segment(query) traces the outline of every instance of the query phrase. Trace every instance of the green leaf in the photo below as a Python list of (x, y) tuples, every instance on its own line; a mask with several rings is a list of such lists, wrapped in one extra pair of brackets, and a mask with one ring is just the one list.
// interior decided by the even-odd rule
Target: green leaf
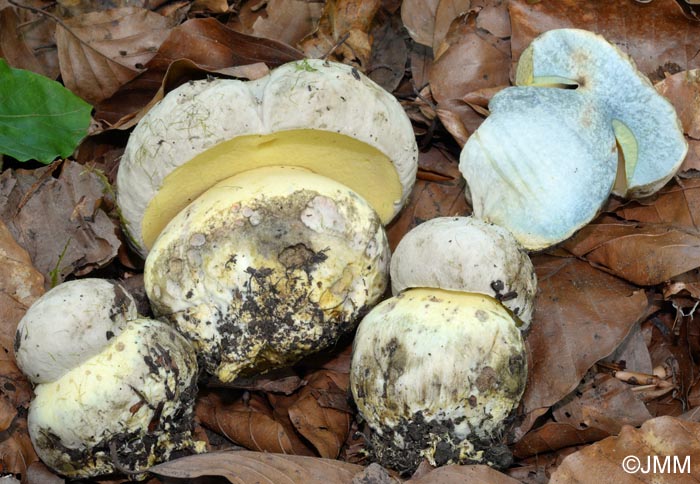
[(57, 82), (29, 71), (11, 68), (4, 59), (0, 59), (0, 154), (5, 154), (22, 161), (34, 159), (47, 164), (59, 156), (65, 158), (72, 154), (79, 143), (86, 135), (90, 122), (91, 106)]

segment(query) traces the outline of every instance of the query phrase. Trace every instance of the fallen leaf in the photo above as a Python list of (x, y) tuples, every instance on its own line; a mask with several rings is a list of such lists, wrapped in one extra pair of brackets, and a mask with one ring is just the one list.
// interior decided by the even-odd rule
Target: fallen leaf
[(383, 21), (376, 24), (372, 29), (370, 33), (373, 39), (370, 60), (366, 72), (369, 77), (389, 92), (393, 92), (398, 86), (404, 76), (406, 63), (408, 58), (408, 48), (405, 41), (401, 23), (396, 16), (384, 16)]
[(247, 401), (240, 398), (232, 402), (226, 402), (215, 393), (209, 392), (198, 397), (195, 410), (198, 420), (206, 427), (226, 437), (233, 442), (249, 449), (261, 452), (274, 452), (286, 454), (305, 455), (315, 455), (312, 451), (304, 444), (296, 434), (291, 424), (287, 425), (277, 419), (265, 398), (257, 394), (253, 393)]
[(681, 229), (675, 229), (665, 225), (624, 223), (590, 223), (561, 246), (578, 257), (582, 257), (609, 272), (640, 286), (654, 286), (700, 266), (700, 235)]
[[(97, 268), (104, 266), (113, 260), (121, 243), (115, 234), (115, 224), (101, 208), (105, 195), (111, 188), (106, 185), (101, 175), (88, 167), (69, 161), (60, 164), (56, 163), (40, 170), (29, 171), (21, 170), (7, 170), (0, 175), (0, 219), (6, 223), (17, 242), (28, 251), (35, 267), (44, 275), (46, 284), (52, 287), (62, 281), (71, 274), (84, 275)], [(57, 179), (51, 175), (59, 166), (61, 171)]]
[(689, 145), (689, 151), (678, 172), (680, 176), (686, 177), (689, 176), (695, 176), (700, 170), (700, 141), (686, 138)]
[[(251, 28), (243, 33), (275, 40), (295, 47), (302, 39), (313, 33), (317, 26), (323, 11), (323, 3), (300, 0), (269, 0), (264, 8), (259, 11)], [(248, 2), (244, 8), (253, 3)]]
[(696, 69), (688, 71), (683, 71), (670, 76), (655, 85), (658, 92), (667, 98), (673, 104), (680, 119), (685, 133), (696, 140), (700, 139), (700, 70)]
[(422, 180), (420, 174), (407, 204), (396, 219), (387, 228), (387, 234), (392, 250), (396, 247), (403, 235), (412, 228), (429, 219), (442, 216), (464, 216), (472, 213), (464, 196), (465, 183), (458, 169), (457, 163), (453, 156), (443, 149), (439, 149), (434, 146), (428, 151), (419, 153), (419, 168), (429, 173), (442, 176), (441, 181)]
[(611, 355), (607, 357), (604, 361), (614, 363), (624, 364), (624, 369), (642, 373), (651, 374), (653, 371), (653, 366), (645, 337), (641, 330), (641, 324), (635, 324), (625, 339)]
[[(669, 483), (696, 483), (700, 470), (700, 424), (681, 420), (670, 417), (660, 417), (647, 421), (639, 430), (626, 425), (617, 437), (611, 437), (586, 447), (567, 457), (552, 475), (550, 484), (578, 482), (614, 482), (622, 484), (642, 482), (660, 484)], [(658, 467), (654, 470), (655, 463), (662, 465), (668, 463), (667, 471), (659, 472)]]
[(419, 478), (406, 481), (411, 484), (431, 484), (435, 483), (444, 484), (516, 484), (520, 482), (512, 478), (485, 465), (447, 465), (449, 466), (440, 467), (431, 471)]
[(365, 70), (368, 66), (371, 53), (371, 41), (369, 33), (375, 16), (381, 4), (381, 0), (327, 0), (317, 30), (299, 44), (306, 56), (312, 58), (324, 58), (328, 56), (345, 63), (356, 63)]
[(543, 255), (533, 257), (539, 286), (535, 307), (534, 319), (526, 339), (529, 357), (528, 382), (522, 402), (525, 414), (550, 407), (574, 390), (583, 376), (594, 363), (613, 352), (623, 340), (634, 324), (645, 315), (648, 305), (647, 298), (644, 292), (575, 258), (561, 258)]
[(652, 417), (643, 402), (636, 397), (631, 386), (609, 375), (599, 373), (577, 387), (576, 391), (557, 405), (553, 412), (554, 419), (560, 423), (566, 423), (581, 430), (591, 428), (596, 428), (602, 430), (609, 435), (616, 435), (624, 425), (639, 426)]
[(161, 476), (183, 478), (191, 478), (203, 476), (222, 476), (232, 482), (243, 483), (276, 484), (284, 482), (303, 484), (335, 484), (350, 483), (355, 475), (363, 470), (362, 466), (333, 460), (301, 456), (243, 451), (230, 451), (195, 455), (173, 460), (150, 468), (149, 472)]
[(349, 375), (336, 373), (328, 370), (320, 370), (310, 376), (307, 383), (298, 394), (298, 399), (289, 407), (288, 412), (292, 423), (302, 436), (312, 443), (321, 457), (333, 459), (337, 458), (349, 432), (353, 412), (348, 403)]
[(11, 351), (13, 347), (17, 325), (31, 304), (44, 293), (44, 278), (34, 267), (28, 253), (16, 242), (5, 223), (0, 219), (0, 266), (2, 270), (0, 274), (0, 346), (7, 351)]
[(0, 57), (5, 58), (10, 65), (16, 68), (26, 69), (45, 76), (51, 74), (49, 70), (44, 69), (23, 37), (20, 27), (20, 18), (14, 7), (7, 7), (0, 10)]
[(619, 2), (584, 2), (577, 0), (562, 0), (553, 2), (522, 0), (512, 0), (509, 5), (512, 31), (512, 56), (514, 67), (522, 52), (538, 34), (551, 29), (574, 27), (593, 31), (602, 35), (633, 58), (639, 70), (656, 81), (664, 78), (664, 72), (688, 70), (700, 67), (700, 58), (697, 54), (697, 23), (685, 17), (674, 0), (659, 0), (644, 3), (631, 1)]
[(417, 43), (425, 46), (432, 47), (435, 27), (435, 18), (440, 0), (403, 0), (401, 7), (401, 19), (411, 38)]
[(215, 388), (226, 388), (243, 389), (251, 391), (258, 391), (276, 393), (281, 393), (286, 395), (290, 395), (300, 388), (305, 383), (296, 373), (292, 368), (284, 368), (270, 371), (264, 374), (250, 377), (238, 377), (232, 382), (223, 383), (212, 377), (208, 385)]
[(228, 0), (194, 0), (189, 11), (194, 12), (207, 12), (215, 14), (220, 14), (227, 13), (229, 10)]
[(514, 456), (520, 459), (556, 451), (570, 446), (587, 444), (593, 442), (609, 437), (609, 433), (603, 430), (596, 428), (581, 429), (568, 423), (548, 422), (543, 425), (530, 432), (520, 439), (515, 445), (513, 449)]
[(20, 474), (24, 475), (28, 467), (39, 459), (33, 447), (27, 430), (26, 419), (17, 417), (8, 429), (0, 433), (0, 471), (4, 474)]
[[(171, 89), (191, 79), (206, 77), (206, 72), (237, 66), (265, 63), (270, 67), (275, 67), (290, 61), (302, 59), (303, 55), (300, 51), (281, 43), (267, 39), (261, 39), (240, 33), (228, 28), (213, 18), (192, 19), (171, 30), (166, 40), (162, 43), (155, 56), (146, 65), (146, 71), (132, 81), (123, 86), (114, 96), (97, 106), (96, 119), (105, 121), (122, 129), (132, 127), (139, 118), (134, 115), (153, 102), (171, 67), (177, 72), (170, 73), (167, 88)], [(191, 76), (194, 69), (198, 70), (198, 76)], [(180, 59), (177, 69), (172, 64)]]
[(512, 32), (511, 30), (510, 19), (508, 11), (508, 0), (473, 0), (472, 4), (472, 8), (480, 8), (479, 14), (477, 18), (477, 28), (487, 31), (495, 36), (503, 39), (511, 37)]
[(471, 5), (471, 0), (440, 0), (435, 15), (432, 44), (433, 52), (436, 59), (440, 57), (442, 45), (454, 20), (465, 15), (469, 12)]
[[(6, 58), (13, 67), (27, 69), (55, 80), (60, 72), (54, 36), (55, 30), (55, 24), (53, 20), (28, 8), (4, 7), (0, 1), (0, 57)], [(39, 0), (26, 0), (21, 3), (26, 6), (42, 10), (51, 10), (54, 2)]]
[(172, 25), (170, 20), (163, 16), (145, 9), (134, 7), (127, 7), (83, 14), (63, 21), (56, 28), (56, 38), (62, 78), (66, 86), (78, 95), (92, 104), (96, 104), (112, 96), (120, 87), (140, 74), (166, 38)]
[(32, 484), (65, 484), (65, 480), (57, 475), (44, 464), (38, 460), (27, 467), (26, 474), (26, 482)]

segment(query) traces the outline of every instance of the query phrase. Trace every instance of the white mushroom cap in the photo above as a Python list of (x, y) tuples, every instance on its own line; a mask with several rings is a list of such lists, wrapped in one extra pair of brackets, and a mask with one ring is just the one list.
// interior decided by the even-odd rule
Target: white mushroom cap
[(409, 289), (398, 296), (384, 301), (375, 307), (360, 323), (354, 342), (350, 376), (352, 393), (360, 413), (373, 431), (371, 438), (372, 451), (381, 464), (401, 471), (413, 469), (424, 456), (433, 464), (457, 463), (470, 460), (494, 463), (495, 456), (489, 452), (504, 429), (505, 421), (518, 404), (525, 387), (527, 370), (523, 338), (510, 315), (496, 300), (482, 295), (431, 289)]
[(685, 158), (688, 148), (679, 119), (671, 103), (658, 93), (646, 77), (638, 71), (632, 59), (599, 35), (581, 29), (559, 29), (546, 32), (536, 38), (522, 54), (517, 67), (516, 83), (520, 85), (550, 86), (555, 85), (576, 85), (578, 90), (595, 97), (608, 113), (624, 156), (625, 170), (616, 187), (617, 194), (635, 198), (651, 195), (662, 187), (675, 173)]
[(573, 90), (532, 87), (512, 87), (500, 91), (489, 103), (491, 114), (468, 140), (461, 154), (459, 167), (469, 186), (474, 215), (508, 229), (527, 250), (543, 249), (566, 239), (596, 216), (609, 195), (615, 179), (617, 159), (616, 143), (608, 115), (593, 96)]
[(257, 81), (219, 80), (190, 82), (171, 92), (142, 119), (131, 135), (121, 162), (117, 180), (119, 205), (123, 219), (134, 246), (142, 255), (146, 254), (158, 233), (173, 216), (200, 194), (218, 181), (248, 169), (279, 164), (303, 166), (340, 181), (367, 198), (385, 223), (389, 222), (402, 207), (412, 189), (417, 168), (417, 146), (411, 123), (396, 98), (349, 65), (310, 59), (283, 65)]
[(68, 477), (88, 477), (107, 474), (125, 469), (134, 473), (167, 459), (175, 450), (203, 451), (203, 444), (192, 441), (193, 409), (198, 374), (196, 356), (190, 343), (165, 323), (147, 319), (136, 319), (128, 323), (121, 334), (111, 339), (102, 351), (50, 383), (42, 383), (35, 388), (36, 396), (29, 407), (28, 428), (37, 455), (51, 468)]
[(251, 374), (294, 363), (304, 356), (334, 344), (339, 337), (355, 327), (357, 318), (378, 301), (388, 285), (389, 248), (381, 221), (364, 199), (340, 183), (300, 168), (268, 167), (249, 171), (224, 180), (207, 191), (174, 218), (160, 235), (145, 263), (145, 287), (155, 313), (169, 320), (194, 343), (208, 371), (223, 381), (231, 381), (241, 374)]
[(437, 288), (449, 290), (484, 294), (495, 298), (522, 320), (524, 330), (531, 322), (537, 285), (536, 277), (532, 263), (526, 252), (509, 231), (499, 226), (487, 223), (474, 217), (439, 217), (424, 222), (407, 233), (401, 240), (392, 256), (390, 269), (392, 290), (394, 296), (409, 288)]
[(136, 306), (132, 296), (118, 283), (105, 280), (88, 278), (63, 283), (48, 291), (31, 306), (19, 323), (15, 341), (15, 355), (18, 366), (33, 383), (44, 383), (57, 380), (66, 373), (102, 351), (112, 338), (120, 334), (127, 322), (138, 317)]

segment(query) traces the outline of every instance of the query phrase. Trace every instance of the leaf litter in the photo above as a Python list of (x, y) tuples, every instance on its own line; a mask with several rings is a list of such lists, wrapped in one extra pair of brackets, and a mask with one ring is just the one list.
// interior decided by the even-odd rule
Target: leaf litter
[[(60, 78), (77, 94), (95, 103), (98, 126), (78, 150), (79, 163), (68, 160), (43, 168), (21, 167), (12, 162), (0, 175), (0, 257), (5, 257), (0, 280), (0, 348), (0, 463), (2, 471), (49, 481), (54, 475), (39, 464), (26, 434), (26, 409), (32, 388), (15, 366), (10, 349), (15, 326), (30, 303), (48, 287), (63, 280), (94, 274), (128, 280), (137, 291), (142, 285), (139, 265), (130, 260), (120, 233), (110, 186), (126, 137), (118, 131), (131, 128), (151, 105), (181, 83), (211, 75), (255, 79), (278, 65), (308, 55), (343, 61), (363, 70), (400, 99), (411, 119), (422, 151), (417, 183), (407, 207), (387, 229), (392, 248), (409, 229), (432, 217), (470, 214), (457, 164), (460, 147), (488, 114), (489, 97), (511, 82), (512, 68), (527, 42), (546, 29), (571, 26), (599, 31), (631, 55), (677, 108), (692, 148), (679, 176), (653, 198), (635, 201), (610, 200), (600, 217), (561, 246), (533, 258), (540, 281), (535, 321), (526, 337), (531, 368), (525, 396), (508, 438), (517, 461), (505, 474), (483, 466), (449, 466), (433, 470), (425, 462), (410, 482), (514, 482), (627, 481), (621, 466), (623, 456), (698, 455), (700, 330), (697, 309), (700, 298), (700, 256), (697, 252), (700, 211), (700, 159), (697, 43), (692, 40), (698, 26), (673, 0), (646, 2), (576, 2), (408, 0), (402, 2), (314, 1), (45, 2), (25, 0), (25, 9), (0, 1), (0, 52), (11, 64)], [(348, 393), (349, 343), (328, 355), (307, 359), (295, 368), (222, 388), (211, 382), (197, 402), (198, 431), (214, 453), (177, 459), (154, 468), (154, 475), (183, 479), (217, 475), (236, 482), (401, 482), (393, 472), (369, 463), (364, 455), (363, 424), (357, 421)], [(258, 451), (230, 450), (233, 445)]]

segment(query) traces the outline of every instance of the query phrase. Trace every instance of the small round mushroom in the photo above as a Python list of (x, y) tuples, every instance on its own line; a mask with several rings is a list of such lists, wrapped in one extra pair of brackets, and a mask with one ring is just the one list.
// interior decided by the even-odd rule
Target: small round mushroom
[(592, 95), (602, 104), (609, 117), (622, 153), (623, 166), (617, 180), (614, 193), (631, 198), (639, 198), (653, 194), (666, 184), (679, 168), (687, 153), (688, 147), (679, 118), (670, 102), (657, 92), (649, 80), (637, 70), (633, 60), (600, 35), (582, 29), (556, 29), (544, 33), (535, 39), (522, 54), (518, 63), (516, 81), (518, 85), (575, 87), (577, 91)]
[(371, 429), (370, 450), (373, 457), (383, 465), (405, 473), (412, 472), (424, 457), (433, 465), (480, 462), (499, 467), (507, 467), (511, 460), (509, 451), (500, 441), (506, 421), (518, 404), (525, 388), (527, 368), (523, 338), (509, 312), (496, 300), (484, 295), (432, 289), (410, 289), (377, 305), (360, 323), (354, 342), (350, 376), (352, 393), (360, 413)]
[(485, 294), (499, 301), (523, 322), (520, 330), (526, 330), (532, 319), (537, 281), (532, 263), (526, 252), (509, 231), (499, 226), (487, 223), (474, 217), (439, 217), (427, 221), (414, 228), (403, 237), (392, 255), (390, 267), (392, 294), (397, 295), (408, 288), (435, 288), (456, 291)]
[(34, 384), (56, 381), (67, 372), (101, 351), (110, 340), (121, 333), (127, 322), (138, 317), (135, 300), (119, 283), (100, 279), (81, 279), (60, 284), (47, 292), (29, 308), (18, 325), (14, 346), (15, 356), (18, 366)]
[[(45, 465), (70, 478), (85, 478), (115, 473), (138, 474), (155, 464), (169, 459), (174, 451), (203, 452), (205, 444), (192, 440), (193, 411), (198, 373), (196, 357), (191, 344), (166, 323), (143, 318), (131, 319), (133, 301), (118, 285), (95, 279), (63, 284), (48, 292), (31, 307), (20, 324), (18, 354), (27, 354), (20, 366), (36, 381), (37, 373), (40, 380), (29, 408), (28, 429), (35, 450)], [(115, 301), (130, 301), (110, 305), (107, 300), (116, 294), (120, 295)], [(43, 354), (54, 341), (50, 358)], [(52, 358), (59, 372), (49, 371)], [(28, 356), (35, 355), (36, 363)]]
[(356, 326), (358, 318), (377, 302), (387, 288), (390, 251), (380, 218), (363, 198), (342, 184), (299, 167), (267, 167), (248, 171), (222, 181), (207, 191), (174, 218), (160, 235), (147, 258), (145, 268), (145, 287), (155, 313), (173, 324), (194, 343), (207, 371), (225, 381), (295, 363), (304, 356), (330, 346)]

